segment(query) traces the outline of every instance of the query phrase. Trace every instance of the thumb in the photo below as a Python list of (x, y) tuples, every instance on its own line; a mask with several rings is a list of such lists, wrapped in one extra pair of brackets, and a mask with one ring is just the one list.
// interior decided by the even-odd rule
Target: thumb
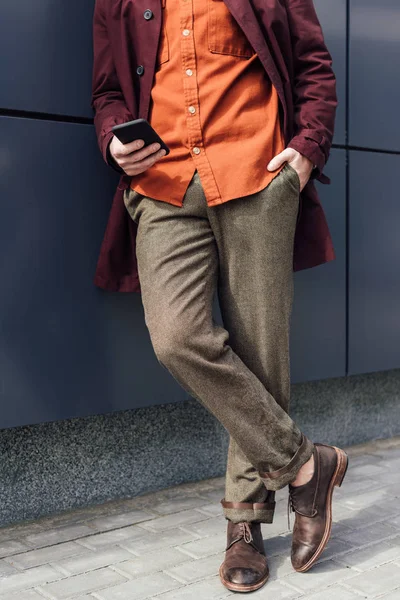
[(292, 153), (290, 149), (286, 149), (284, 150), (278, 154), (268, 163), (267, 168), (269, 171), (273, 171), (277, 169), (285, 162), (291, 159), (292, 155)]

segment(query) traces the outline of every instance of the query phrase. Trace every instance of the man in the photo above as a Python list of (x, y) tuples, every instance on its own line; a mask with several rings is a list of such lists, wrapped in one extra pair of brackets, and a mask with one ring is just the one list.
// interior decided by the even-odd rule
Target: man
[[(312, 0), (196, 0), (97, 0), (94, 18), (93, 106), (98, 140), (105, 161), (121, 174), (100, 256), (95, 281), (100, 287), (122, 291), (140, 291), (151, 340), (158, 360), (188, 392), (214, 414), (230, 434), (225, 495), (221, 502), (227, 522), (227, 547), (220, 573), (222, 583), (231, 590), (245, 592), (260, 588), (268, 579), (268, 566), (260, 526), (273, 521), (275, 491), (289, 485), (289, 502), (295, 513), (291, 559), (294, 568), (303, 573), (316, 562), (327, 543), (331, 531), (333, 486), (341, 484), (347, 468), (347, 456), (342, 449), (310, 441), (289, 416), (289, 327), (293, 290), (293, 271), (334, 259), (331, 239), (313, 180), (330, 183), (322, 171), (330, 153), (337, 102), (334, 73)], [(113, 125), (145, 117), (172, 150), (168, 156), (156, 144), (145, 147), (140, 139), (123, 146), (111, 132)], [(213, 294), (217, 293), (225, 327), (216, 326), (212, 316)]]

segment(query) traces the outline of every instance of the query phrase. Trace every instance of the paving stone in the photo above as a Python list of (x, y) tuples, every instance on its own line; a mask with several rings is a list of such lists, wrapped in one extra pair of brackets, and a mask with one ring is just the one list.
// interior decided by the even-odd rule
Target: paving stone
[[(108, 501), (100, 505), (95, 505), (78, 509), (64, 511), (61, 513), (41, 518), (37, 522), (41, 525), (43, 529), (51, 529), (62, 526), (66, 523), (71, 524), (76, 524), (85, 521), (88, 523), (93, 519), (97, 519), (114, 515), (118, 515), (134, 511), (143, 510), (137, 506), (146, 497), (138, 497), (136, 498), (130, 498)], [(146, 513), (152, 514), (152, 511), (146, 510)]]
[[(75, 596), (74, 595), (73, 600), (96, 600), (96, 598), (94, 595), (90, 594), (86, 594), (83, 596)], [(44, 596), (42, 595), (40, 596), (41, 600), (44, 600)]]
[(195, 534), (199, 537), (203, 537), (212, 536), (223, 532), (226, 536), (227, 526), (227, 520), (223, 515), (218, 517), (212, 518), (199, 522), (188, 524), (186, 524), (180, 528)]
[[(352, 456), (351, 453), (346, 450), (349, 456), (349, 464), (348, 473), (351, 473), (361, 467), (365, 465), (369, 466), (376, 465), (381, 466), (386, 462), (382, 460), (379, 454), (367, 452), (362, 454), (358, 456)], [(393, 451), (390, 451), (390, 454), (387, 456), (388, 458), (393, 456)]]
[(132, 558), (132, 553), (118, 545), (113, 547), (108, 547), (103, 550), (93, 551), (89, 550), (77, 557), (72, 557), (57, 561), (53, 560), (52, 563), (56, 568), (60, 568), (70, 575), (74, 575), (109, 566)]
[(4, 542), (25, 536), (43, 531), (43, 528), (37, 523), (28, 522), (26, 523), (20, 523), (0, 528), (0, 544)]
[[(332, 516), (334, 524), (339, 522), (341, 526), (345, 526), (350, 529), (359, 529), (370, 526), (372, 523), (381, 522), (390, 517), (382, 511), (379, 512), (375, 510), (367, 509), (354, 510), (340, 503), (336, 503), (333, 507)], [(392, 518), (389, 519), (393, 522)]]
[(26, 590), (24, 591), (20, 591), (16, 593), (7, 593), (0, 596), (1, 600), (43, 600), (44, 597), (35, 590)]
[(374, 480), (383, 485), (389, 485), (400, 482), (400, 472), (399, 474), (400, 466), (400, 461), (398, 460), (393, 462), (387, 461), (388, 470), (380, 474), (374, 475)]
[(356, 466), (352, 465), (349, 459), (349, 467), (346, 476), (355, 473), (354, 474), (358, 477), (362, 476), (372, 478), (376, 475), (382, 475), (386, 473), (389, 477), (390, 473), (386, 467), (380, 462), (377, 464), (361, 464)]
[(347, 480), (347, 474), (342, 487), (335, 487), (334, 494), (334, 501), (348, 498), (351, 495), (358, 495), (362, 491), (366, 492), (372, 490), (379, 489), (382, 487), (382, 483), (380, 480), (376, 479), (363, 478), (359, 480)]
[(149, 577), (147, 576), (129, 581), (113, 587), (109, 589), (100, 591), (96, 593), (96, 597), (102, 600), (143, 600), (173, 589), (179, 588), (181, 584), (164, 573), (157, 573)]
[[(262, 525), (262, 530), (263, 538), (266, 539), (289, 532), (288, 525), (287, 514), (285, 509), (285, 513), (281, 513), (275, 512), (273, 523), (266, 523)], [(293, 528), (295, 518), (294, 513), (290, 513), (290, 532)]]
[(275, 501), (277, 504), (280, 503), (285, 502), (285, 509), (288, 499), (288, 489), (289, 488), (285, 487), (278, 490), (275, 493)]
[(334, 585), (324, 590), (322, 595), (319, 591), (306, 596), (302, 596), (300, 600), (360, 600), (360, 596), (354, 592), (347, 589), (339, 585)]
[(149, 534), (142, 529), (141, 529), (136, 525), (127, 527), (93, 535), (92, 536), (80, 538), (76, 543), (81, 544), (90, 549), (97, 549), (108, 545), (112, 545), (148, 536)]
[[(373, 455), (376, 459), (385, 461), (389, 460), (393, 458), (400, 458), (400, 446), (398, 440), (399, 436), (395, 436), (384, 441), (388, 442), (387, 447), (377, 447), (372, 450)], [(372, 448), (372, 441), (367, 444)], [(366, 453), (362, 453), (363, 455)]]
[(211, 503), (213, 504), (208, 504), (200, 506), (196, 510), (208, 516), (215, 517), (223, 515), (223, 513), (222, 506), (215, 503)]
[[(281, 582), (277, 580), (267, 581), (267, 583), (263, 587), (256, 591), (251, 593), (251, 598), (256, 598), (259, 600), (290, 600), (293, 598), (299, 598), (299, 592), (290, 587), (285, 584), (285, 579)], [(237, 597), (233, 595), (229, 597)]]
[(384, 461), (382, 461), (382, 465), (383, 465), (387, 468), (390, 473), (390, 475), (394, 475), (398, 470), (400, 467), (400, 458), (399, 456), (395, 457), (393, 454), (388, 460)]
[[(400, 482), (400, 477), (398, 482), (392, 482), (388, 485), (386, 485), (382, 486), (382, 488), (386, 493), (389, 499), (391, 497), (395, 500), (399, 498)], [(392, 503), (392, 500), (389, 500), (390, 504)]]
[(21, 554), (17, 554), (7, 558), (7, 562), (21, 570), (27, 569), (56, 561), (65, 557), (82, 554), (89, 551), (87, 549), (74, 542), (66, 542), (55, 545), (34, 550), (30, 550)]
[(376, 567), (400, 558), (400, 547), (391, 546), (385, 543), (379, 542), (380, 543), (370, 545), (347, 553), (341, 556), (337, 557), (337, 561), (355, 568), (358, 570), (363, 571)]
[(7, 593), (17, 592), (38, 586), (43, 584), (61, 579), (63, 575), (52, 567), (47, 565), (33, 568), (23, 572), (11, 575), (1, 581), (0, 596), (1, 600), (3, 595)]
[(400, 528), (400, 515), (399, 515), (390, 519), (390, 522), (395, 526), (398, 528)]
[(194, 558), (203, 558), (215, 554), (217, 554), (224, 550), (226, 545), (226, 540), (224, 534), (219, 534), (206, 537), (177, 546), (176, 548)]
[(274, 556), (268, 558), (268, 564), (270, 572), (269, 580), (281, 579), (293, 573), (293, 567), (291, 561), (290, 554), (286, 555), (282, 555)]
[(285, 577), (285, 583), (288, 583), (300, 591), (305, 592), (310, 592), (318, 589), (322, 589), (347, 578), (351, 577), (357, 573), (354, 569), (342, 565), (332, 560), (317, 562), (309, 571), (302, 573), (295, 572)]
[[(221, 600), (235, 596), (220, 583), (218, 569), (223, 560), (227, 525), (220, 502), (224, 494), (225, 477), (181, 485), (137, 498), (119, 500), (0, 529), (0, 600), (62, 600), (68, 598), (75, 600), (202, 600)], [(333, 502), (333, 524), (331, 538), (317, 564), (308, 573), (296, 573), (291, 566), (290, 555), (292, 532), (287, 530), (287, 489), (276, 492), (276, 509), (274, 523), (261, 525), (270, 569), (270, 579), (265, 586), (251, 594), (263, 600), (295, 599), (302, 600), (354, 600), (361, 597), (400, 600), (400, 519), (398, 512), (400, 481), (400, 436), (398, 446), (388, 447), (385, 440), (350, 449), (351, 460), (345, 485), (335, 490)], [(293, 529), (295, 515), (291, 513), (291, 525)]]
[(129, 512), (90, 520), (90, 526), (94, 528), (97, 531), (105, 531), (120, 528), (156, 518), (152, 514), (142, 511), (137, 510)]
[(152, 506), (153, 511), (162, 515), (166, 515), (176, 513), (185, 510), (193, 509), (205, 505), (205, 499), (200, 496), (189, 496), (179, 499), (179, 498), (164, 502), (159, 503)]
[(340, 535), (343, 535), (352, 531), (354, 530), (346, 525), (345, 525), (340, 521), (338, 522), (332, 522), (331, 535), (331, 539), (335, 539), (340, 538)]
[(339, 539), (331, 537), (319, 560), (325, 560), (330, 559), (335, 557), (339, 557), (343, 555), (347, 555), (347, 553), (353, 549), (352, 545)]
[(221, 499), (224, 497), (225, 491), (225, 485), (223, 482), (223, 484), (208, 491), (201, 492), (201, 497), (202, 495), (203, 499), (209, 502), (220, 503)]
[(93, 518), (98, 518), (102, 516), (105, 509), (104, 505), (97, 505), (92, 507), (88, 507), (84, 509), (67, 510), (59, 514), (54, 514), (50, 516), (43, 517), (38, 520), (43, 531), (47, 531), (52, 529), (61, 527), (67, 525), (71, 526), (72, 525), (80, 524), (85, 521), (89, 521)]
[[(18, 573), (18, 570), (4, 560), (0, 560), (0, 578), (9, 576), (15, 573)], [(0, 588), (0, 594), (1, 592), (1, 586)]]
[(204, 558), (187, 562), (182, 565), (167, 569), (165, 572), (182, 583), (191, 583), (213, 575), (218, 574), (219, 568), (224, 558), (224, 553), (221, 553)]
[(400, 596), (400, 588), (398, 588), (382, 596), (379, 596), (379, 600), (399, 600)]
[(205, 520), (208, 518), (197, 510), (187, 510), (157, 518), (147, 522), (138, 524), (138, 527), (145, 529), (146, 531), (161, 532), (177, 528), (177, 527)]
[(389, 563), (372, 569), (359, 574), (351, 578), (346, 580), (345, 584), (346, 589), (352, 589), (360, 594), (364, 594), (366, 597), (371, 598), (375, 596), (390, 592), (400, 587), (400, 569)]
[(37, 548), (48, 546), (72, 540), (89, 535), (90, 534), (95, 532), (90, 528), (85, 525), (74, 525), (76, 526), (58, 528), (50, 531), (45, 531), (40, 533), (28, 535), (20, 540), (24, 543), (32, 547)]
[(127, 540), (120, 543), (120, 545), (138, 556), (158, 550), (161, 550), (168, 547), (177, 546), (193, 540), (198, 539), (196, 535), (190, 532), (177, 529), (172, 532), (167, 532), (159, 534), (153, 533), (147, 533), (144, 538), (139, 538), (136, 540)]
[(190, 556), (181, 552), (175, 548), (169, 548), (167, 552), (161, 552), (157, 551), (117, 563), (114, 561), (114, 568), (129, 578), (139, 577), (143, 575), (165, 570), (189, 561), (194, 560)]
[(389, 537), (395, 535), (397, 531), (392, 525), (386, 522), (380, 522), (361, 529), (338, 535), (338, 539), (349, 543), (356, 546), (361, 546), (380, 540), (384, 540)]
[(126, 581), (126, 578), (112, 569), (106, 568), (97, 570), (92, 572), (65, 578), (59, 581), (39, 586), (44, 595), (60, 600), (77, 596), (110, 587)]
[(233, 595), (230, 591), (225, 588), (220, 581), (219, 576), (214, 576), (205, 580), (186, 585), (173, 591), (164, 593), (158, 596), (157, 595), (157, 600), (221, 600), (228, 597), (232, 597)]
[(381, 509), (379, 513), (388, 515), (388, 503), (394, 499), (388, 495), (384, 489), (376, 489), (367, 493), (355, 494), (350, 495), (341, 501), (343, 505), (354, 510), (369, 509), (377, 510), (377, 506)]
[(391, 546), (396, 546), (394, 547), (400, 548), (400, 535), (399, 535), (387, 540), (385, 540), (385, 543)]
[[(82, 596), (74, 597), (74, 600), (96, 600), (96, 598), (95, 596), (91, 594), (89, 594)], [(43, 600), (43, 596), (41, 596), (42, 600)]]
[(266, 553), (267, 557), (276, 555), (285, 554), (290, 554), (291, 548), (292, 538), (292, 534), (288, 534), (284, 535), (280, 535), (273, 537), (267, 539), (269, 540), (264, 540), (264, 546)]
[(18, 540), (10, 540), (0, 543), (0, 558), (6, 557), (22, 552), (32, 549)]

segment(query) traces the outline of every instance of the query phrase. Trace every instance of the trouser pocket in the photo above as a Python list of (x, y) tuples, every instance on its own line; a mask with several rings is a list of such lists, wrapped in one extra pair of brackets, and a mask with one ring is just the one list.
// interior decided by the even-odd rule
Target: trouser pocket
[(301, 216), (302, 208), (302, 199), (300, 189), (301, 185), (299, 176), (296, 170), (288, 163), (286, 163), (285, 167), (292, 180), (293, 181), (297, 191), (298, 205), (298, 210), (296, 224), (298, 224), (300, 220)]

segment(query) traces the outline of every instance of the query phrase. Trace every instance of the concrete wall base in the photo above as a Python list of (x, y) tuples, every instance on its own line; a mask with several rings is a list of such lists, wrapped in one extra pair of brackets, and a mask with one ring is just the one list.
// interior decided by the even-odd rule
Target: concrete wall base
[[(193, 398), (184, 402), (1, 430), (0, 435), (0, 526), (116, 499), (132, 497), (181, 483), (223, 475), (225, 470), (228, 434), (215, 418)], [(291, 414), (305, 434), (315, 441), (346, 446), (400, 435), (400, 369), (396, 370), (292, 385)]]

